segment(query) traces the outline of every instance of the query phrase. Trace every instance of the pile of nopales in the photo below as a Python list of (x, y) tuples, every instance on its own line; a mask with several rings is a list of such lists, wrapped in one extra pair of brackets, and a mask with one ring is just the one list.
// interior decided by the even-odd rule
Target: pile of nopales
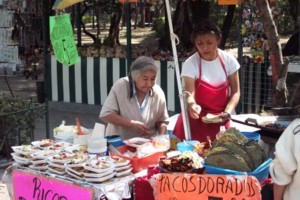
[(245, 136), (240, 133), (240, 131), (234, 128), (229, 128), (224, 132), (219, 140), (215, 140), (213, 144), (211, 149), (205, 153), (204, 158), (205, 156), (205, 163), (212, 166), (244, 172), (251, 172), (267, 160), (267, 155), (258, 143), (254, 140), (249, 140)]

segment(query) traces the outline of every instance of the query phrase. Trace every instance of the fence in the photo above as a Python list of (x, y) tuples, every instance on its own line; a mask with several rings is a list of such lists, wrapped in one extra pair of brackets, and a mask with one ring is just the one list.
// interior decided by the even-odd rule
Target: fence
[(46, 110), (44, 105), (38, 104), (33, 102), (33, 101), (20, 98), (12, 98), (0, 95), (0, 108), (1, 106), (0, 113), (0, 155), (9, 158), (11, 150), (11, 146), (19, 145), (28, 143), (28, 141), (34, 141), (34, 128), (35, 122), (38, 118), (42, 118)]
[[(104, 102), (114, 82), (121, 77), (126, 76), (127, 72), (126, 60), (121, 58), (87, 57), (82, 57), (80, 62), (73, 66), (69, 67), (65, 67), (55, 59), (55, 55), (48, 58), (47, 63), (50, 67), (51, 72), (48, 74), (49, 84), (47, 93), (50, 101), (58, 101), (80, 103), (95, 105), (103, 105)], [(270, 107), (271, 103), (272, 91), (271, 76), (267, 76), (268, 63), (262, 64), (256, 64), (252, 62), (246, 62), (241, 65), (240, 75), (241, 79), (241, 97), (239, 109), (236, 111), (239, 113), (256, 113), (260, 112), (262, 108)], [(157, 65), (159, 68), (159, 72), (157, 82), (162, 88), (166, 95), (168, 110), (174, 112), (180, 112), (180, 101), (178, 95), (178, 86), (177, 86), (175, 70), (173, 61), (157, 61)]]
[[(63, 65), (56, 60), (54, 56), (52, 56), (47, 60), (47, 64), (50, 65), (50, 73), (47, 74), (49, 84), (47, 84), (47, 94), (50, 101), (57, 101), (81, 103), (96, 105), (103, 105), (104, 102), (114, 82), (118, 79), (127, 75), (126, 59), (120, 58), (89, 57), (82, 57), (80, 62), (70, 67), (63, 67)], [(159, 73), (157, 78), (157, 82), (161, 87), (165, 93), (167, 102), (168, 110), (175, 112), (180, 112), (180, 105), (177, 86), (176, 77), (174, 66), (174, 62), (170, 61), (157, 61), (157, 65), (159, 68)]]
[(240, 85), (241, 89), (240, 106), (240, 113), (259, 113), (263, 110), (269, 110), (272, 106), (272, 100), (273, 90), (272, 81), (272, 77), (270, 73), (268, 75), (268, 70), (270, 66), (269, 61), (262, 63), (255, 63), (250, 59), (244, 60), (241, 66), (240, 73)]

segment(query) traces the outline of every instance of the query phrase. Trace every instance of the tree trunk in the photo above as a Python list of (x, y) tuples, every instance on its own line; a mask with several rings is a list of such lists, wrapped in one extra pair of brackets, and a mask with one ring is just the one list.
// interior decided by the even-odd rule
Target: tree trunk
[(141, 4), (140, 9), (140, 16), (141, 18), (139, 23), (139, 27), (144, 28), (145, 26), (145, 2), (143, 1), (141, 1), (140, 6)]
[(274, 90), (273, 105), (275, 107), (282, 107), (287, 105), (287, 90), (286, 83), (287, 69), (288, 65), (283, 63), (283, 59), (281, 47), (279, 43), (279, 36), (271, 12), (269, 5), (268, 0), (256, 0), (256, 5), (259, 10), (262, 21), (267, 38), (270, 54), (270, 58), (272, 66), (273, 78), (273, 86)]
[(119, 26), (122, 16), (122, 8), (121, 4), (118, 4), (118, 5), (115, 9), (111, 18), (111, 23), (109, 31), (109, 37), (110, 35), (113, 39), (114, 37), (114, 46), (116, 45), (120, 45), (119, 38), (119, 30), (120, 32)]
[(223, 49), (225, 49), (226, 40), (227, 40), (229, 34), (230, 28), (232, 24), (233, 18), (235, 13), (236, 7), (235, 5), (229, 5), (227, 9), (227, 12), (226, 17), (223, 23), (222, 30), (221, 29), (222, 33), (222, 39), (220, 44), (220, 48)]
[(168, 19), (169, 21), (166, 9), (166, 6), (165, 8), (165, 21), (164, 34), (161, 38), (160, 36), (159, 43), (159, 49), (161, 50), (168, 51), (166, 50), (171, 50), (172, 47), (171, 46), (170, 32), (168, 23)]
[(210, 8), (210, 2), (208, 1), (187, 1), (191, 4), (190, 5), (192, 16), (192, 24), (193, 26), (200, 22), (203, 19), (207, 19), (209, 18)]
[(188, 49), (192, 47), (192, 44), (190, 40), (190, 36), (192, 29), (192, 25), (190, 20), (189, 17), (188, 2), (186, 1), (178, 1), (174, 15), (173, 19), (174, 33), (178, 36), (180, 43), (178, 48), (181, 49), (181, 48)]

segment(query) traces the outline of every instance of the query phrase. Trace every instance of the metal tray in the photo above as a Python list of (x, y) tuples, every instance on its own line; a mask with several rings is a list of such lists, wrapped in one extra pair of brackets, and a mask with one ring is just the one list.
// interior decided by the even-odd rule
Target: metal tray
[[(299, 117), (298, 115), (284, 116), (262, 116), (251, 114), (253, 115), (249, 115), (250, 117), (243, 118), (245, 119), (238, 117), (233, 117), (230, 119), (234, 122), (253, 127), (263, 130), (261, 132), (262, 134), (267, 136), (276, 138), (280, 137), (280, 136), (284, 130), (295, 118)], [(280, 129), (269, 127), (270, 124), (279, 125), (281, 126), (279, 127), (286, 127), (281, 129)]]

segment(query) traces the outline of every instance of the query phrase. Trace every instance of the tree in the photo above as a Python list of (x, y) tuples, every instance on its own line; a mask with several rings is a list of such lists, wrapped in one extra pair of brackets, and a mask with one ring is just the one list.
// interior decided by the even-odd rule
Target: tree
[(259, 10), (262, 21), (267, 39), (269, 47), (270, 54), (272, 67), (273, 77), (273, 82), (275, 90), (274, 89), (273, 107), (285, 106), (287, 103), (287, 96), (288, 94), (286, 84), (287, 71), (288, 63), (284, 63), (282, 53), (281, 47), (279, 43), (279, 36), (272, 15), (268, 0), (256, 0), (256, 5)]

